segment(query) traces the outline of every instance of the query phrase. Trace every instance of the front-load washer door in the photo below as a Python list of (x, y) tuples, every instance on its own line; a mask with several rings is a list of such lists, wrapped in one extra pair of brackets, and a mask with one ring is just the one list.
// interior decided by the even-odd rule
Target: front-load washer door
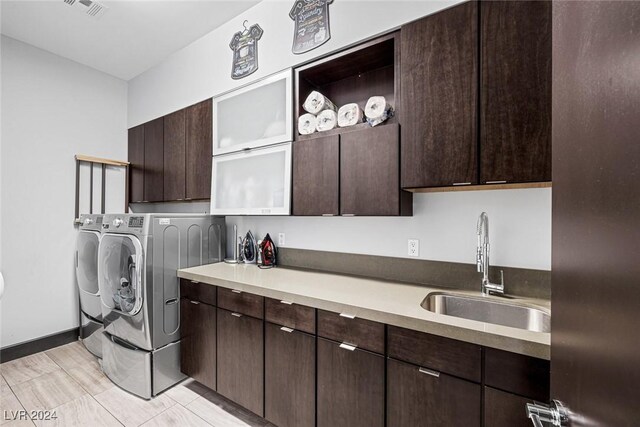
[(88, 316), (99, 321), (103, 318), (100, 305), (98, 275), (98, 250), (100, 239), (100, 233), (94, 231), (82, 230), (78, 233), (76, 245), (76, 275), (79, 291), (81, 310)]
[(142, 273), (144, 269), (142, 251), (140, 243), (136, 237), (128, 235), (107, 234), (103, 236), (99, 251), (99, 276), (100, 293), (103, 304), (108, 308), (130, 316), (136, 315), (142, 307), (143, 299)]
[(100, 293), (104, 326), (105, 331), (142, 349), (151, 350), (153, 346), (150, 330), (150, 319), (148, 315), (148, 308), (144, 301), (146, 294), (144, 286), (146, 282), (145, 265), (142, 246), (138, 238), (132, 235), (107, 233), (102, 236), (98, 257), (98, 270)]

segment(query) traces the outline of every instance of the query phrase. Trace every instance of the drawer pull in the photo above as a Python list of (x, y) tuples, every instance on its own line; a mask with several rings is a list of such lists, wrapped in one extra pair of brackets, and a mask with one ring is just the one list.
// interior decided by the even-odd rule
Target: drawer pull
[(285, 328), (284, 326), (279, 329), (281, 330), (288, 333), (292, 333), (294, 330), (294, 329), (286, 327)]
[(292, 305), (293, 303), (289, 301), (283, 300), (281, 300), (280, 303), (287, 305)]
[(197, 301), (190, 300), (190, 303), (193, 304), (197, 305), (201, 303)]
[(243, 293), (242, 292), (241, 290), (233, 289), (232, 288), (231, 292), (239, 294)]
[(198, 284), (200, 282), (193, 280), (189, 281), (194, 284)]
[(234, 312), (232, 312), (231, 315), (235, 317), (239, 317), (238, 318), (242, 317), (242, 314)]
[(440, 373), (436, 371), (431, 370), (426, 368), (420, 367), (419, 370), (419, 372), (425, 374), (438, 378), (440, 375)]
[(471, 185), (471, 182), (457, 182), (459, 183), (454, 183), (451, 185), (456, 186), (462, 186)]
[(347, 217), (354, 217), (355, 215), (356, 214), (348, 213), (345, 213), (341, 214), (342, 216)]
[(327, 213), (323, 213), (322, 216), (325, 217), (333, 217), (334, 215), (335, 214)]
[(339, 347), (346, 350), (353, 351), (357, 348), (357, 345), (353, 344), (349, 344), (349, 343), (344, 342), (340, 344)]
[(357, 316), (353, 314), (343, 313), (338, 314), (342, 317), (350, 319), (355, 319), (356, 317)]
[(486, 184), (504, 184), (508, 182), (505, 180), (498, 180), (496, 181), (486, 181)]

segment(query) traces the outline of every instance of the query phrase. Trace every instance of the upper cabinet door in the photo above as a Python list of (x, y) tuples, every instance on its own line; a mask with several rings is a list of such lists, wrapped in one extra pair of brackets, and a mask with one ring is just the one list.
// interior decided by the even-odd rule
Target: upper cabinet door
[(477, 184), (477, 2), (468, 2), (403, 26), (401, 30), (401, 94), (402, 188), (408, 188), (450, 186), (456, 184)]
[(149, 202), (159, 202), (164, 200), (163, 192), (164, 184), (163, 174), (164, 172), (164, 117), (160, 118), (144, 124), (144, 155), (145, 163), (144, 172), (144, 201)]
[(481, 169), (481, 183), (551, 181), (551, 1), (493, 1), (480, 3), (481, 23)]
[(185, 197), (185, 109), (164, 116), (164, 169), (163, 173), (164, 187), (164, 201), (183, 200)]
[(401, 192), (399, 182), (399, 130), (397, 124), (388, 124), (362, 130), (345, 133), (340, 136), (340, 207), (341, 215), (386, 216), (395, 216), (401, 214)]
[(211, 213), (215, 215), (290, 215), (291, 174), (291, 142), (273, 146), (213, 157), (212, 191), (211, 198)]
[(214, 113), (213, 126), (214, 132), (213, 155), (218, 155), (292, 140), (292, 75), (291, 68), (257, 82), (214, 98)]
[(339, 135), (332, 135), (306, 140), (300, 140), (293, 143), (293, 215), (335, 216), (339, 215), (339, 176), (340, 150)]
[(145, 152), (144, 147), (144, 125), (140, 125), (128, 130), (128, 160), (130, 163), (130, 185), (129, 202), (139, 202), (144, 201), (144, 171), (145, 167), (144, 162), (144, 156)]
[(186, 199), (208, 199), (211, 195), (212, 148), (212, 100), (208, 99), (192, 106), (186, 108)]

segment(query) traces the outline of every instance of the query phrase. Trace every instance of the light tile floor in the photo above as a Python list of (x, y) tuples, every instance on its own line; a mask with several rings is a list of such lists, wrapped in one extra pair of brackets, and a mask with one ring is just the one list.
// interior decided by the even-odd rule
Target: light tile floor
[[(126, 392), (116, 386), (103, 374), (96, 358), (88, 352), (79, 341), (19, 359), (0, 364), (0, 427), (42, 426), (47, 427), (103, 426), (150, 427), (179, 426), (212, 427), (276, 427), (261, 418), (228, 400), (191, 379), (186, 380), (154, 398), (147, 401)], [(56, 419), (44, 420), (15, 419), (20, 410), (33, 411), (55, 411)]]

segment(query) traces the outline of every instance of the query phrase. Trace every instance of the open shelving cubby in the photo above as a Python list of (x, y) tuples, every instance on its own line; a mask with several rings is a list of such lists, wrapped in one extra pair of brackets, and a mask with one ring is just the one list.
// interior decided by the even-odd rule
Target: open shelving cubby
[(348, 103), (357, 103), (363, 111), (369, 97), (382, 95), (394, 107), (395, 115), (384, 124), (398, 123), (399, 87), (399, 32), (393, 32), (318, 60), (295, 69), (295, 140), (304, 140), (348, 132), (368, 128), (369, 124), (363, 123), (348, 127), (334, 129), (309, 135), (299, 135), (297, 128), (298, 117), (305, 113), (302, 105), (309, 94), (314, 90), (318, 91), (335, 103), (338, 108)]

